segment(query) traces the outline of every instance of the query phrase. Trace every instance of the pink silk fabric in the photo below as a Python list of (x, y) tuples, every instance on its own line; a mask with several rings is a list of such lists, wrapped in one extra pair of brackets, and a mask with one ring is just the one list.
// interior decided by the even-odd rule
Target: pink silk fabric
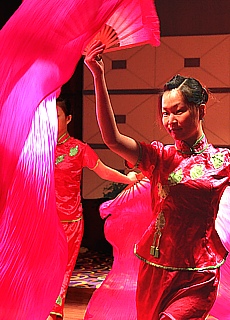
[[(103, 25), (121, 6), (136, 3), (140, 13), (143, 6), (152, 6), (152, 1), (93, 0), (24, 0), (19, 8), (0, 31), (1, 50), (0, 55), (1, 62), (0, 93), (0, 180), (1, 191), (0, 198), (0, 217), (1, 221), (0, 238), (1, 257), (0, 264), (0, 319), (41, 320), (47, 317), (59, 292), (66, 264), (66, 242), (56, 214), (53, 173), (54, 151), (56, 144), (56, 132), (55, 93), (72, 75), (84, 48)], [(141, 28), (151, 29), (147, 42), (152, 43), (153, 36), (152, 22), (157, 18), (150, 15), (142, 20)], [(142, 41), (141, 37), (132, 41)]]
[(87, 308), (84, 320), (109, 320), (136, 320), (137, 316), (136, 309), (136, 294), (137, 278), (140, 261), (134, 254), (134, 243), (139, 240), (146, 229), (152, 220), (151, 200), (150, 189), (150, 182), (146, 177), (143, 180), (131, 187), (128, 187), (123, 191), (114, 199), (103, 203), (100, 207), (100, 213), (102, 218), (106, 218), (104, 230), (106, 239), (113, 247), (113, 254), (114, 260), (111, 270), (102, 284), (93, 294)]
[[(54, 190), (53, 167), (54, 159), (53, 155), (56, 137), (55, 131), (56, 125), (56, 96), (54, 95), (46, 98), (38, 107), (31, 122), (29, 131), (20, 154), (14, 153), (14, 147), (17, 151), (17, 141), (10, 145), (2, 145), (6, 149), (1, 149), (2, 154), (5, 158), (5, 167), (0, 169), (15, 170), (9, 174), (10, 181), (7, 181), (7, 172), (1, 189), (6, 195), (4, 200), (4, 193), (1, 194), (1, 218), (0, 241), (1, 249), (0, 272), (0, 290), (1, 294), (0, 309), (0, 319), (45, 319), (47, 315), (47, 310), (53, 303), (53, 295), (57, 295), (64, 271), (66, 260), (66, 240), (56, 213), (56, 204), (54, 196)], [(18, 156), (15, 168), (13, 166), (8, 167), (9, 163), (16, 162), (16, 156)], [(12, 128), (7, 128), (11, 133)]]
[[(230, 320), (230, 303), (229, 305), (230, 297), (230, 257), (228, 256), (225, 263), (221, 266), (220, 281), (219, 289), (216, 301), (211, 311), (211, 315), (215, 317), (219, 320)], [(230, 231), (229, 233), (230, 227), (230, 187), (227, 187), (224, 192), (221, 199), (218, 213), (216, 221), (216, 229), (226, 249), (230, 252)]]
[[(107, 218), (105, 224), (105, 238), (112, 244), (114, 260), (111, 270), (102, 284), (93, 294), (87, 308), (84, 320), (94, 319), (107, 320), (108, 318), (112, 320), (136, 320), (136, 290), (138, 269), (140, 260), (133, 255), (133, 246), (140, 238), (152, 220), (150, 185), (148, 178), (144, 178), (143, 181), (124, 191), (113, 200), (107, 201), (100, 206), (100, 211), (102, 218)], [(215, 303), (211, 311), (209, 319), (230, 320), (230, 308), (229, 304), (230, 298), (229, 284), (230, 274), (229, 256), (226, 261), (221, 267), (221, 277), (218, 295)], [(220, 206), (216, 222), (216, 228), (224, 245), (229, 252), (230, 250), (230, 217), (229, 213), (230, 209), (230, 187), (227, 187), (221, 199)]]

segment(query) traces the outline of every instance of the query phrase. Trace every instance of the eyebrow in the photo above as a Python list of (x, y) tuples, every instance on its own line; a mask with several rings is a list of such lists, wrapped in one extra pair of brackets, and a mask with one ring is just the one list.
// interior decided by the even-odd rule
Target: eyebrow
[[(169, 109), (176, 108), (181, 105), (180, 104), (180, 103), (178, 103), (174, 105), (169, 107), (162, 107), (162, 111), (163, 110)], [(184, 106), (183, 104), (182, 106)]]

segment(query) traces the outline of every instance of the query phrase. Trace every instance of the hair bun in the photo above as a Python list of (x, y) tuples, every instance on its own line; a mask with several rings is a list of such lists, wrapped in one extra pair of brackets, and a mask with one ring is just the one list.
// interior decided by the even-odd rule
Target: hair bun
[(208, 93), (206, 88), (202, 87), (202, 101), (203, 103), (207, 103), (208, 99)]

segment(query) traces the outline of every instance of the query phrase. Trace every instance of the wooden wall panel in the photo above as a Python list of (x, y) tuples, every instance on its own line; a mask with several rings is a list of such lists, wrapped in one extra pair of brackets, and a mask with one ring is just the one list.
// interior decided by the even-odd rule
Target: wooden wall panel
[[(154, 48), (148, 45), (105, 54), (104, 59), (107, 82), (113, 107), (116, 115), (126, 121), (118, 126), (123, 133), (131, 136), (140, 141), (150, 142), (155, 139), (167, 144), (173, 142), (161, 125), (158, 116), (158, 94), (164, 83), (177, 73), (187, 76), (196, 77), (213, 92), (207, 107), (207, 113), (204, 124), (206, 134), (210, 142), (216, 145), (226, 146), (230, 145), (230, 72), (230, 35), (213, 35), (209, 36), (194, 36), (162, 37), (160, 47)], [(124, 170), (124, 164), (119, 157), (115, 156), (108, 150), (100, 149), (103, 143), (95, 117), (95, 102), (92, 76), (85, 66), (84, 73), (83, 110), (83, 139), (94, 146), (97, 153), (104, 158), (106, 163), (109, 159), (109, 165), (120, 170)], [(84, 173), (83, 186), (83, 197), (101, 197), (102, 184), (99, 178), (97, 187), (94, 191), (88, 181), (92, 179), (94, 186), (97, 185), (97, 178), (92, 172)], [(126, 69), (113, 69), (113, 61), (126, 60)], [(90, 185), (90, 189), (86, 185)]]

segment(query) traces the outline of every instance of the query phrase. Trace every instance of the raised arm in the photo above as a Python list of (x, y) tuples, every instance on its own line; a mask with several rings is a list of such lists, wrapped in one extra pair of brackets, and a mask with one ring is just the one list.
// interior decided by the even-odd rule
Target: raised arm
[(102, 136), (104, 142), (111, 150), (119, 155), (131, 163), (136, 165), (139, 155), (139, 147), (136, 141), (133, 139), (120, 133), (117, 126), (114, 115), (113, 109), (111, 105), (110, 98), (108, 94), (104, 71), (104, 64), (102, 59), (100, 55), (102, 54), (105, 47), (101, 42), (97, 40), (90, 46), (87, 52), (85, 59), (85, 63), (91, 72), (93, 76), (94, 80), (95, 91), (96, 97), (96, 113), (97, 119)]

